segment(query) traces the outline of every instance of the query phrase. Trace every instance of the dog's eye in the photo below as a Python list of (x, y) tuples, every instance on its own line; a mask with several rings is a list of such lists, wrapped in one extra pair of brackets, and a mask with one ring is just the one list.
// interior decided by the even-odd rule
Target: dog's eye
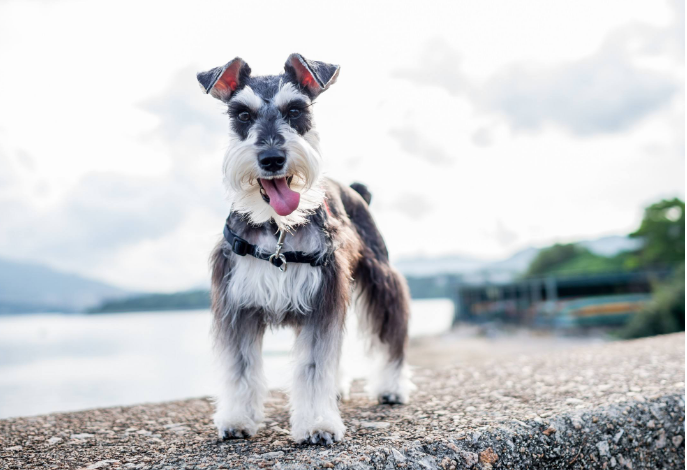
[(294, 119), (300, 117), (302, 111), (296, 108), (291, 108), (288, 112), (288, 114), (289, 118), (293, 118)]
[(249, 122), (251, 118), (251, 116), (249, 112), (245, 111), (242, 112), (237, 115), (239, 121), (244, 122)]

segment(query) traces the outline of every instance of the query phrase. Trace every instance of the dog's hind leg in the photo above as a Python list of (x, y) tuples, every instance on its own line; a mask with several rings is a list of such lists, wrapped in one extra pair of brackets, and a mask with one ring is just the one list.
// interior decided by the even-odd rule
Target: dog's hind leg
[(337, 398), (341, 401), (348, 401), (350, 398), (350, 392), (352, 383), (352, 379), (348, 372), (342, 364), (340, 364), (337, 377), (337, 387), (338, 393)]
[(393, 404), (407, 402), (409, 394), (413, 388), (405, 363), (405, 350), (407, 342), (410, 305), (408, 288), (404, 278), (390, 266), (387, 248), (368, 208), (371, 196), (364, 186), (358, 184), (352, 186), (353, 190), (341, 186), (341, 197), (346, 211), (357, 232), (361, 242), (361, 255), (353, 272), (353, 276), (358, 296), (356, 303), (360, 327), (368, 334), (370, 347), (381, 362), (371, 376), (369, 386), (372, 397), (382, 403)]
[(222, 381), (214, 421), (221, 439), (246, 438), (254, 435), (264, 416), (263, 406), (267, 391), (266, 380), (264, 376), (261, 352), (265, 326), (260, 310), (240, 310), (234, 314), (233, 319), (227, 318), (216, 326), (216, 347), (220, 364)]
[(371, 397), (383, 404), (394, 404), (407, 403), (410, 393), (414, 387), (410, 380), (405, 360), (405, 350), (407, 343), (407, 333), (409, 313), (409, 294), (404, 278), (387, 263), (370, 256), (362, 259), (356, 272), (355, 278), (358, 294), (356, 305), (358, 310), (359, 325), (369, 338), (368, 346), (375, 356), (376, 363), (368, 381), (368, 386)]

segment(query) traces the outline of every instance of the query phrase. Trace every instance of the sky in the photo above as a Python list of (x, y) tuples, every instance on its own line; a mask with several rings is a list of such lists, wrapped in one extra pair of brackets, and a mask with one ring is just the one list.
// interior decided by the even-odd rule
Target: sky
[(644, 206), (666, 197), (685, 197), (684, 118), (684, 1), (613, 1), (345, 2), (294, 2), (0, 1), (0, 257), (36, 262), (140, 291), (174, 291), (208, 284), (208, 253), (219, 238), (229, 207), (222, 188), (221, 160), (229, 142), (223, 104), (201, 93), (194, 74), (242, 57), (256, 75), (280, 73), (290, 52), (342, 66), (338, 81), (318, 98), (313, 110), (321, 138), (327, 175), (344, 183), (364, 182), (374, 195), (371, 208), (394, 259), (458, 254), (487, 259), (501, 259), (523, 248), (631, 232), (639, 224)]

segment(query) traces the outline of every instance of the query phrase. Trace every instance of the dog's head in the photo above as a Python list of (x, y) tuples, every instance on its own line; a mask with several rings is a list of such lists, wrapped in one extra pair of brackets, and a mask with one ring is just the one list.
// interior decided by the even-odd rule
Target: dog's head
[(203, 91), (228, 104), (231, 142), (224, 160), (224, 182), (231, 199), (233, 210), (247, 215), (253, 223), (260, 224), (273, 218), (280, 225), (288, 226), (303, 223), (306, 215), (322, 203), (323, 195), (319, 185), (321, 162), (318, 135), (314, 127), (312, 108), (313, 100), (335, 82), (339, 72), (339, 66), (307, 60), (299, 54), (293, 54), (287, 59), (282, 75), (251, 77), (251, 69), (242, 59), (236, 58), (225, 65), (196, 75)]

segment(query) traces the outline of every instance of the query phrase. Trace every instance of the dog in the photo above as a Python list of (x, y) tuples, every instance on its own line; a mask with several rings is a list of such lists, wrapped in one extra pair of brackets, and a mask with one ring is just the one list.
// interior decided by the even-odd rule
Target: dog
[(203, 91), (228, 105), (230, 143), (223, 162), (224, 182), (232, 208), (224, 227), (224, 236), (211, 255), (213, 328), (215, 346), (222, 370), (222, 389), (216, 403), (214, 422), (221, 439), (253, 437), (264, 417), (263, 405), (267, 392), (261, 357), (262, 340), (266, 327), (287, 326), (295, 328), (295, 374), (290, 395), (290, 421), (292, 438), (298, 443), (329, 445), (342, 439), (346, 430), (338, 408), (338, 399), (347, 394), (338, 373), (347, 310), (355, 302), (361, 324), (381, 362), (370, 388), (373, 397), (383, 404), (406, 403), (412, 387), (405, 364), (410, 297), (404, 278), (390, 266), (387, 249), (368, 208), (372, 196), (363, 184), (347, 187), (323, 176), (319, 140), (313, 117), (314, 101), (338, 79), (340, 66), (305, 59), (301, 54), (291, 54), (280, 75), (252, 76), (250, 67), (239, 57), (220, 67), (196, 74)]

